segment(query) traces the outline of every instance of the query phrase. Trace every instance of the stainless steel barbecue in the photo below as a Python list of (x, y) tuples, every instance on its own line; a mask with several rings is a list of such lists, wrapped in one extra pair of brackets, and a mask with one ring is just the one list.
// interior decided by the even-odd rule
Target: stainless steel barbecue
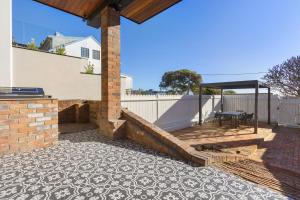
[(4, 99), (21, 98), (49, 98), (52, 96), (46, 96), (44, 93), (44, 92), (43, 88), (39, 88), (23, 87), (0, 87), (0, 99)]

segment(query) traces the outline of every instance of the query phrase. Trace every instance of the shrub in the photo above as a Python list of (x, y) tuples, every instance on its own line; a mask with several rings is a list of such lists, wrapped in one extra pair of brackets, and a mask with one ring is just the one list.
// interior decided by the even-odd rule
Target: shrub
[(89, 62), (87, 65), (88, 66), (83, 67), (85, 68), (85, 73), (89, 74), (93, 74), (94, 72), (94, 65)]
[(55, 53), (59, 55), (66, 55), (65, 48), (61, 46), (56, 48), (56, 52)]
[(30, 40), (32, 41), (27, 44), (27, 48), (33, 50), (38, 50), (38, 48), (36, 44), (35, 43), (35, 39), (33, 38)]

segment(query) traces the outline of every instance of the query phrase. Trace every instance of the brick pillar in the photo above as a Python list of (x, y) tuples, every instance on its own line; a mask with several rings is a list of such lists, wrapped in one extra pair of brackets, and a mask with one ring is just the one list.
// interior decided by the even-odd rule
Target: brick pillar
[(114, 139), (120, 137), (123, 133), (121, 127), (123, 127), (124, 121), (119, 119), (121, 114), (120, 91), (121, 80), (120, 79), (120, 14), (112, 8), (106, 6), (101, 12), (101, 79), (101, 110), (100, 129), (101, 133)]

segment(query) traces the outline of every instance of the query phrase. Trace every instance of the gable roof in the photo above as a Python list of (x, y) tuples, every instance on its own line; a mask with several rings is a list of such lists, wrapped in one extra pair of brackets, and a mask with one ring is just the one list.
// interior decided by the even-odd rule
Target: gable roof
[(66, 41), (65, 43), (63, 42), (60, 44), (56, 46), (53, 46), (53, 48), (48, 50), (49, 51), (53, 51), (58, 47), (63, 46), (67, 46), (75, 43), (80, 42), (89, 38), (90, 38), (96, 42), (100, 47), (101, 49), (101, 45), (100, 43), (95, 37), (91, 35), (87, 37), (82, 37), (70, 36), (66, 36), (58, 32), (56, 32), (52, 35), (48, 35), (46, 41), (45, 39), (45, 43), (49, 38), (53, 39), (57, 38), (61, 38), (66, 39)]
[(67, 39), (77, 41), (75, 40), (80, 40), (84, 38), (84, 37), (69, 36), (66, 36), (60, 33), (60, 32), (56, 32), (52, 35), (48, 35), (47, 37), (52, 38), (58, 38), (58, 37)]
[(79, 42), (80, 42), (89, 38), (90, 38), (96, 42), (99, 46), (101, 46), (100, 42), (93, 36), (87, 36), (89, 37), (84, 37), (78, 40), (74, 41), (64, 44), (66, 46)]

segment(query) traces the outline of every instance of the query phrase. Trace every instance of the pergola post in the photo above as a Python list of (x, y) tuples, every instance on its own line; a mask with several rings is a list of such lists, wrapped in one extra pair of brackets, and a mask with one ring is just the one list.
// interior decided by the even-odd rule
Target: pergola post
[(268, 124), (271, 124), (271, 90), (269, 86), (268, 89)]
[(202, 86), (200, 86), (199, 91), (199, 125), (202, 125)]
[(259, 86), (258, 81), (255, 85), (255, 106), (254, 121), (254, 133), (257, 133), (258, 131), (258, 98), (259, 90)]
[(101, 12), (101, 109), (100, 130), (103, 134), (113, 139), (117, 138), (121, 135), (120, 128), (124, 122), (119, 119), (121, 115), (120, 76), (120, 14), (112, 8), (107, 6)]
[(221, 89), (221, 112), (224, 112), (224, 100), (223, 93), (223, 89)]

